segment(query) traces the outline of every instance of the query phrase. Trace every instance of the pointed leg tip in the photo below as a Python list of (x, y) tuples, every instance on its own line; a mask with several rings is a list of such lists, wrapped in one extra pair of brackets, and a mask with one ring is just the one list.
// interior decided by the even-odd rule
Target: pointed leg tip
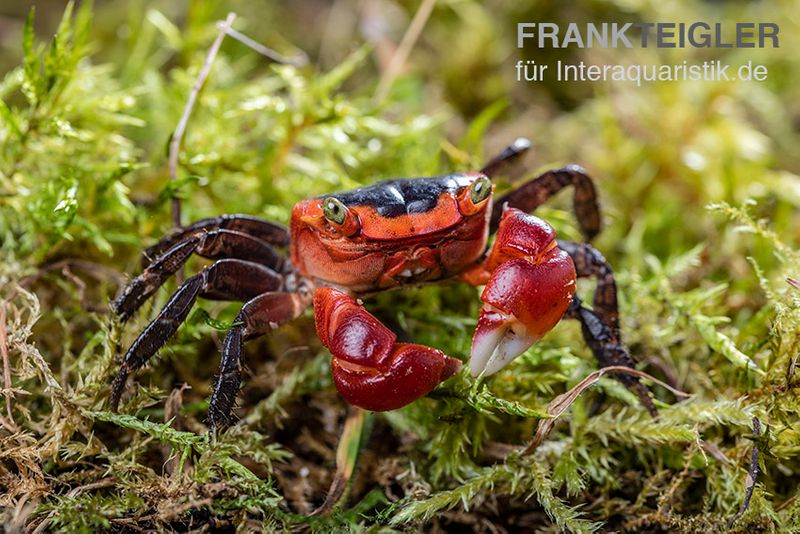
[(528, 138), (524, 137), (519, 137), (513, 142), (512, 146), (519, 151), (526, 150), (530, 148), (532, 144)]
[(109, 410), (114, 413), (118, 412), (119, 405), (124, 388), (128, 375), (125, 369), (122, 368), (111, 384), (109, 400)]
[(209, 434), (218, 435), (224, 432), (231, 424), (230, 418), (226, 418), (220, 414), (214, 414), (210, 412), (207, 419), (206, 423), (208, 427)]

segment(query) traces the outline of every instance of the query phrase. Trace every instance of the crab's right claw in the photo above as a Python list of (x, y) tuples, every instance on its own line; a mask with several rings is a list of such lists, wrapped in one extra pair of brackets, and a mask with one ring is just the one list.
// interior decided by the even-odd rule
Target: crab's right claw
[(332, 353), (332, 371), (335, 384), (342, 397), (351, 404), (368, 410), (379, 411), (393, 410), (409, 404), (433, 390), (437, 385), (457, 372), (462, 364), (459, 360), (446, 356), (443, 352), (426, 346), (408, 343), (397, 343), (395, 335), (347, 294), (332, 288), (324, 287), (316, 290), (314, 296), (314, 307), (317, 332), (321, 341)]
[(483, 304), (473, 339), (470, 362), (470, 371), (473, 376), (495, 374), (536, 342), (560, 321), (574, 297), (576, 286), (576, 272), (571, 258), (556, 246), (554, 230), (545, 221), (515, 209), (507, 209), (501, 221), (495, 246), (484, 267), (490, 271), (491, 275), (481, 296)]

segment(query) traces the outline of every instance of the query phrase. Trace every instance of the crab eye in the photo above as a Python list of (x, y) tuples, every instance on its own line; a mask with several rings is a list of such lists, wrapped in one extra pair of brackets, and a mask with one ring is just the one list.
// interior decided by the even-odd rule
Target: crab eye
[(323, 213), (326, 219), (338, 225), (342, 225), (345, 221), (347, 216), (347, 209), (341, 201), (333, 197), (329, 197), (323, 200), (322, 205)]
[(473, 204), (477, 204), (486, 199), (491, 194), (492, 188), (491, 180), (483, 175), (470, 185), (470, 198)]

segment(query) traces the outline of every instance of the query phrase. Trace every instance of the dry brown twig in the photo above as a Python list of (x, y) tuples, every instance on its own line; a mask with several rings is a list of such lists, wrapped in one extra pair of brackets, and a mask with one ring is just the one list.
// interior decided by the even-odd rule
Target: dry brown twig
[(556, 397), (548, 406), (547, 411), (551, 418), (540, 420), (534, 437), (529, 445), (523, 450), (522, 454), (527, 455), (533, 453), (553, 429), (559, 416), (563, 414), (581, 394), (595, 383), (604, 375), (610, 373), (619, 373), (626, 374), (649, 380), (663, 387), (679, 397), (689, 398), (691, 395), (681, 391), (641, 371), (623, 366), (609, 366), (597, 370), (590, 374), (575, 386), (565, 393)]
[(2, 357), (4, 384), (4, 393), (8, 422), (2, 421), (3, 425), (9, 427), (9, 430), (15, 431), (15, 426), (11, 408), (12, 385), (10, 371), (10, 364), (8, 350), (6, 326), (6, 301), (0, 302), (0, 355)]
[(282, 64), (287, 64), (299, 67), (305, 66), (308, 62), (308, 57), (303, 50), (290, 57), (285, 56), (270, 48), (258, 42), (226, 25), (225, 22), (218, 22), (217, 27), (227, 35), (273, 61)]
[[(171, 137), (169, 148), (169, 182), (177, 181), (180, 147), (187, 128), (189, 119), (196, 104), (197, 99), (204, 85), (225, 37), (229, 36), (271, 60), (279, 63), (300, 66), (305, 65), (308, 60), (307, 55), (302, 51), (292, 57), (287, 57), (257, 42), (232, 28), (237, 15), (231, 11), (224, 21), (217, 22), (218, 34), (208, 51), (200, 71), (190, 92), (182, 114)], [(181, 228), (181, 206), (180, 199), (173, 190), (171, 202), (173, 227)]]
[(436, 3), (436, 0), (423, 0), (407, 29), (380, 80), (375, 93), (375, 100), (380, 102), (387, 96), (392, 84), (402, 69), (410, 53), (420, 36), (422, 31), (430, 16)]
[(331, 509), (345, 497), (345, 492), (355, 470), (362, 442), (365, 438), (364, 431), (368, 416), (366, 411), (355, 407), (350, 407), (336, 452), (336, 461), (337, 469), (325, 500), (319, 507), (312, 511), (310, 515), (314, 516), (327, 514)]
[[(236, 18), (236, 14), (232, 12), (227, 15), (226, 20), (219, 25), (220, 31), (209, 49), (197, 78), (190, 92), (181, 117), (172, 135), (169, 146), (169, 182), (174, 182), (177, 178), (178, 160), (181, 143), (187, 127), (189, 118), (193, 110), (199, 94), (210, 72), (213, 62), (217, 55), (225, 36)], [(179, 228), (181, 224), (181, 206), (179, 197), (173, 192), (172, 201), (172, 220), (174, 228)]]

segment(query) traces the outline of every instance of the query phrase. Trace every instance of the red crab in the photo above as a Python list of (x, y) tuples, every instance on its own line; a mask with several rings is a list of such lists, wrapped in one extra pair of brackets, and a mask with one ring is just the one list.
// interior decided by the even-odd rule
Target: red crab
[[(246, 215), (225, 215), (197, 222), (166, 237), (145, 252), (148, 265), (115, 302), (114, 310), (124, 321), (194, 254), (217, 261), (182, 283), (155, 319), (143, 331), (128, 350), (111, 389), (111, 405), (116, 411), (128, 374), (144, 365), (171, 337), (188, 314), (197, 297), (245, 302), (223, 342), (221, 365), (210, 403), (209, 417), (212, 428), (229, 426), (242, 375), (244, 341), (264, 334), (299, 316), (313, 302), (317, 335), (332, 354), (332, 370), (336, 388), (349, 403), (372, 411), (399, 409), (425, 395), (459, 370), (461, 362), (432, 347), (396, 341), (398, 337), (365, 309), (359, 299), (381, 291), (457, 278), (471, 285), (483, 285), (482, 306), (472, 345), (469, 368), (473, 376), (497, 373), (554, 327), (565, 315), (581, 321), (583, 336), (602, 365), (634, 365), (620, 341), (615, 283), (611, 269), (601, 254), (588, 244), (558, 241), (550, 224), (528, 213), (566, 186), (574, 186), (575, 211), (587, 241), (599, 232), (600, 216), (592, 179), (577, 165), (549, 171), (495, 200), (491, 176), (530, 147), (528, 140), (520, 138), (478, 172), (425, 178), (386, 180), (367, 187), (300, 201), (292, 210), (290, 229)], [(575, 294), (576, 277), (597, 277), (592, 309), (585, 308)], [(631, 377), (618, 377), (636, 388), (649, 410), (654, 410), (646, 389)], [(487, 251), (489, 233), (496, 234), (494, 245)], [(288, 246), (290, 260), (276, 251)]]

